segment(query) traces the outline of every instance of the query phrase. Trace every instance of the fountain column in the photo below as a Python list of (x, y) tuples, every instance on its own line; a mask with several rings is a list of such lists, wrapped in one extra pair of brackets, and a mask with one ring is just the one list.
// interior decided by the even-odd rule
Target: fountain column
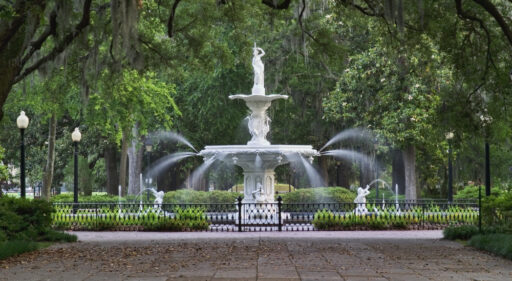
[(273, 196), (275, 188), (274, 185), (275, 175), (274, 171), (270, 169), (256, 171), (252, 170), (244, 170), (244, 196), (243, 203), (274, 203), (274, 196)]

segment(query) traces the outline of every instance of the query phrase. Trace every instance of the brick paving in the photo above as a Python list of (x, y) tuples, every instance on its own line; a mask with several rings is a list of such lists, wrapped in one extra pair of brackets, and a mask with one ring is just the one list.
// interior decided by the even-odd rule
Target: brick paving
[(455, 242), (441, 240), (441, 231), (362, 231), (358, 232), (220, 233), (159, 233), (137, 232), (77, 232), (80, 242), (69, 244), (58, 244), (36, 252), (23, 254), (0, 262), (0, 280), (104, 280), (109, 281), (124, 280), (137, 281), (198, 280), (341, 280), (349, 281), (366, 280), (512, 280), (512, 261), (490, 255)]

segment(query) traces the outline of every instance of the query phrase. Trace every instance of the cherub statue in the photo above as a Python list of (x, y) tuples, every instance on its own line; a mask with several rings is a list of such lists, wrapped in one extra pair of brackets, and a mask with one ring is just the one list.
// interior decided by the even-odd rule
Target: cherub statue
[(366, 188), (359, 187), (357, 191), (357, 195), (353, 202), (357, 204), (357, 205), (355, 210), (356, 214), (364, 214), (368, 212), (368, 211), (366, 207), (366, 199), (365, 197), (370, 193), (369, 190), (370, 186), (368, 185), (367, 184)]

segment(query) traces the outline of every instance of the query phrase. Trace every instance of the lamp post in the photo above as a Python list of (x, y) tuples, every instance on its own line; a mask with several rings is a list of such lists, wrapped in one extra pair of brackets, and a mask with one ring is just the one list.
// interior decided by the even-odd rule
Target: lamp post
[(29, 122), (29, 118), (26, 116), (24, 111), (21, 111), (20, 114), (17, 119), (17, 126), (20, 130), (21, 137), (20, 152), (20, 186), (21, 192), (20, 196), (23, 198), (27, 197), (26, 196), (25, 172), (25, 150), (24, 135), (24, 131), (28, 126)]
[(488, 142), (486, 138), (485, 147), (485, 192), (486, 196), (490, 196), (491, 194), (491, 185), (490, 166), (490, 148)]
[(449, 147), (448, 150), (448, 202), (452, 202), (453, 200), (453, 184), (452, 165), (452, 155), (451, 142), (454, 136), (454, 132), (447, 132), (445, 136), (448, 142)]
[[(147, 176), (146, 180), (147, 184), (148, 187), (150, 183), (151, 184), (150, 174), (149, 173), (151, 157), (152, 147), (153, 149), (153, 144), (152, 139), (148, 138), (146, 138), (144, 144), (146, 149), (147, 155)], [(147, 199), (148, 203), (150, 199), (150, 192), (151, 191), (147, 190)]]
[(74, 204), (78, 203), (78, 143), (80, 142), (81, 138), (81, 134), (78, 127), (76, 127), (74, 131), (71, 135), (74, 146)]

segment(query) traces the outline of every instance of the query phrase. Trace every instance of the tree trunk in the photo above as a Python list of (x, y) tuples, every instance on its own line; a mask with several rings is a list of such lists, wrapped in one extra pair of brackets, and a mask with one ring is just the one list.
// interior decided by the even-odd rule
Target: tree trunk
[(392, 185), (391, 187), (393, 192), (395, 192), (395, 186), (398, 185), (398, 193), (403, 195), (404, 193), (405, 195), (405, 172), (403, 156), (401, 151), (395, 148), (392, 152)]
[(126, 177), (127, 179), (127, 157), (128, 159), (127, 152), (129, 147), (128, 138), (129, 140), (130, 129), (124, 129), (122, 135), (121, 156), (120, 161), (119, 180), (119, 184), (121, 187), (121, 192), (120, 196), (123, 196), (127, 194)]
[(130, 148), (128, 150), (128, 157), (129, 165), (128, 163), (129, 168), (128, 169), (129, 173), (128, 175), (129, 179), (128, 188), (128, 195), (135, 195), (139, 193), (141, 189), (140, 182), (140, 177), (142, 166), (142, 152), (143, 146), (139, 146), (137, 150), (138, 138), (138, 129), (136, 124), (132, 130), (132, 139)]
[(113, 195), (118, 195), (119, 176), (117, 169), (117, 146), (114, 144), (107, 144), (104, 149), (104, 158), (105, 164), (107, 185), (106, 189), (108, 194)]
[(319, 160), (320, 174), (321, 177), (326, 185), (328, 185), (329, 181), (328, 164), (328, 158), (326, 157), (319, 157), (318, 160)]
[(41, 196), (45, 199), (49, 199), (51, 195), (51, 189), (54, 172), (55, 156), (55, 149), (56, 133), (57, 121), (55, 113), (52, 113), (51, 117), (49, 121), (49, 128), (48, 147), (47, 162), (44, 171), (43, 182), (43, 186), (41, 192)]
[(408, 200), (414, 200), (418, 199), (416, 185), (415, 160), (416, 162), (415, 147), (411, 145), (405, 148), (403, 152), (403, 159), (405, 171), (405, 198)]
[(349, 182), (351, 170), (351, 166), (346, 163), (342, 161), (340, 161), (338, 166), (337, 167), (337, 172), (336, 181), (337, 181), (336, 185), (339, 186), (347, 188), (351, 187), (350, 186), (350, 182)]

